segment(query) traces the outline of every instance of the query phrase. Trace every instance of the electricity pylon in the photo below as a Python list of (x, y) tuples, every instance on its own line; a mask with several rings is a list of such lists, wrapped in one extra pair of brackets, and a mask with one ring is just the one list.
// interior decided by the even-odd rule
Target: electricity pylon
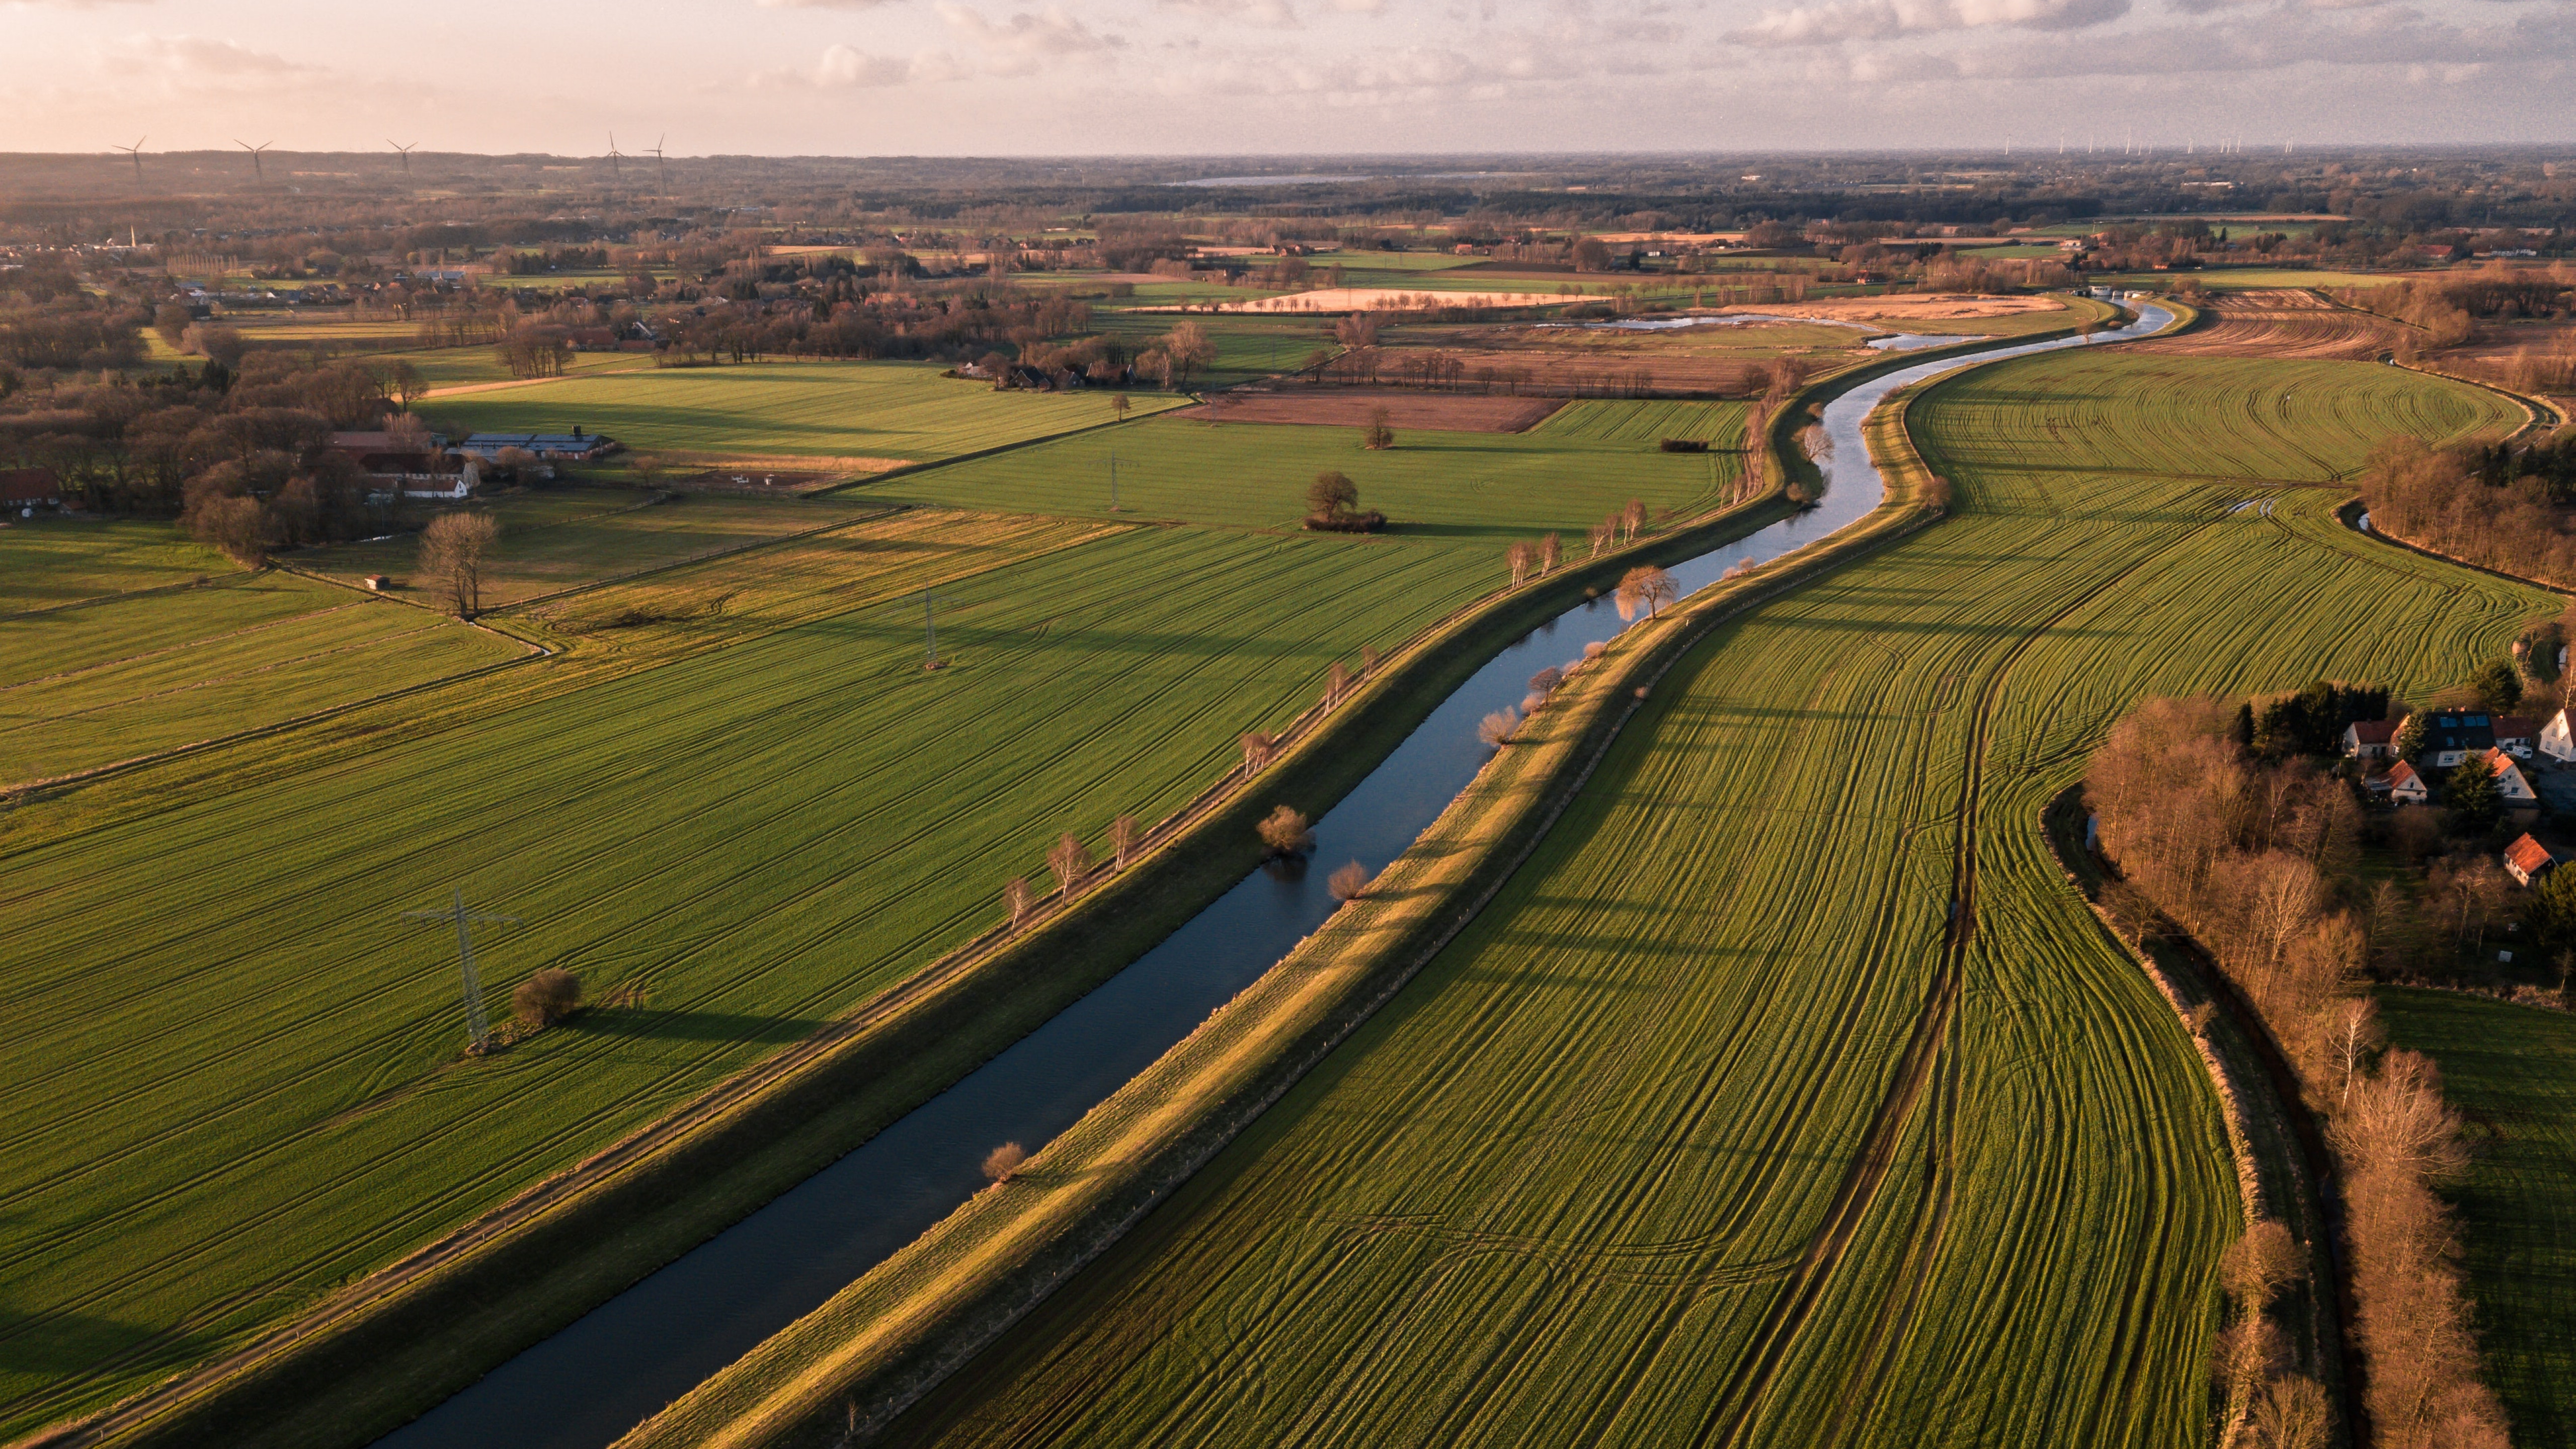
[(936, 649), (936, 641), (934, 607), (936, 602), (955, 602), (947, 596), (937, 595), (925, 589), (922, 596), (925, 610), (926, 652), (925, 671), (941, 668)]
[(490, 1029), (482, 1001), (480, 984), (472, 952), (469, 923), (516, 923), (519, 918), (482, 912), (469, 912), (463, 904), (460, 887), (455, 891), (452, 907), (445, 910), (404, 912), (404, 919), (452, 922), (456, 929), (462, 980), (462, 993), (471, 1055), (484, 1055), (490, 1048)]

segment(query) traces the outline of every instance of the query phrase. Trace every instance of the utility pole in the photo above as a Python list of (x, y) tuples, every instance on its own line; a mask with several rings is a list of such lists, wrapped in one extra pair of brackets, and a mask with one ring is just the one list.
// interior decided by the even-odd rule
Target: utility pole
[(935, 602), (954, 602), (947, 596), (941, 596), (925, 590), (922, 596), (925, 612), (926, 656), (924, 670), (934, 670), (943, 667), (936, 650), (935, 618), (934, 608)]
[(452, 907), (445, 910), (404, 912), (404, 919), (453, 923), (456, 930), (462, 981), (462, 993), (468, 1037), (468, 1055), (484, 1055), (490, 1050), (490, 1029), (481, 998), (481, 988), (472, 952), (469, 923), (516, 923), (519, 918), (480, 912), (470, 912), (463, 906), (461, 888), (454, 892)]

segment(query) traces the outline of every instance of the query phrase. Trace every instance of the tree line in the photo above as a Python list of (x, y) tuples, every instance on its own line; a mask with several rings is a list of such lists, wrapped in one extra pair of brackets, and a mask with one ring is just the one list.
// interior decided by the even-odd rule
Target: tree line
[[(2202, 945), (2243, 995), (2295, 1071), (2307, 1104), (2321, 1116), (2340, 1171), (2357, 1338), (2367, 1365), (2367, 1406), (2375, 1443), (2387, 1449), (2502, 1449), (2507, 1441), (2500, 1405), (2480, 1380), (2472, 1307), (2458, 1260), (2459, 1222), (2437, 1193), (2465, 1169), (2461, 1118), (2443, 1102), (2436, 1064), (2414, 1052), (2387, 1047), (2365, 984), (2377, 917), (2368, 898), (2355, 899), (2365, 819), (2350, 787), (2299, 754), (2266, 761), (2239, 738), (2240, 706), (2206, 698), (2146, 700), (2114, 729), (2087, 772), (2084, 795), (2098, 822), (2100, 849), (2125, 877), (2105, 899), (2123, 933), (2143, 940), (2168, 918)], [(2279, 1223), (2255, 1222), (2225, 1264), (2236, 1317), (2219, 1339), (2215, 1375), (2245, 1398), (2264, 1443), (2287, 1449), (2322, 1449), (2330, 1432), (2326, 1395), (2292, 1366), (2286, 1335), (2268, 1310), (2283, 1285), (2304, 1276)]]
[(2576, 436), (2564, 431), (2538, 444), (2435, 450), (2409, 435), (2392, 437), (2373, 449), (2358, 480), (2372, 529), (2464, 561), (2564, 588), (2576, 584)]

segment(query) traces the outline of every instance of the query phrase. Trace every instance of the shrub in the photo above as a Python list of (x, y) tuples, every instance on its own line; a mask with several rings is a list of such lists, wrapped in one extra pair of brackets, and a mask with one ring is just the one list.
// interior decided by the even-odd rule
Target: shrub
[(1277, 807), (1257, 825), (1256, 831), (1259, 838), (1273, 856), (1299, 856), (1314, 846), (1314, 837), (1307, 816), (1283, 803)]
[(1375, 509), (1331, 517), (1310, 516), (1303, 521), (1304, 530), (1352, 533), (1372, 533), (1384, 530), (1387, 523), (1385, 515)]
[(1702, 439), (1666, 438), (1659, 442), (1660, 451), (1668, 453), (1703, 453), (1709, 451), (1709, 443)]
[(1003, 1143), (987, 1154), (981, 1164), (981, 1170), (988, 1181), (997, 1184), (1007, 1182), (1025, 1161), (1028, 1154), (1016, 1141)]
[(514, 1016), (522, 1024), (541, 1029), (568, 1018), (578, 1008), (581, 992), (580, 980), (573, 972), (549, 967), (538, 971), (514, 990), (512, 1000)]
[(1507, 707), (1486, 715), (1479, 724), (1478, 735), (1481, 741), (1489, 746), (1498, 748), (1508, 742), (1521, 724), (1519, 712)]
[(1328, 879), (1328, 889), (1335, 900), (1346, 902), (1357, 898), (1365, 892), (1371, 881), (1370, 874), (1360, 862), (1353, 860), (1334, 871)]

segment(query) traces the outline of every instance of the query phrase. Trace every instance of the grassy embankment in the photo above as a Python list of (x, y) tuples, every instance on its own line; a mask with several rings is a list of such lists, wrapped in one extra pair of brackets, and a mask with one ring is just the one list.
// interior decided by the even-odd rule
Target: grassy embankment
[(2441, 1067), (2444, 1097), (2469, 1120), (2472, 1164), (2467, 1180), (2451, 1193), (2464, 1221), (2462, 1240), (2487, 1380), (2505, 1404), (2514, 1442), (2529, 1449), (2576, 1444), (2576, 1411), (2566, 1388), (2576, 1373), (2576, 1163), (2576, 1016), (2458, 994), (2387, 988), (2377, 996), (2393, 1044), (2427, 1054)]
[[(46, 1351), (10, 1384), (16, 1427), (69, 1413), (248, 1340), (286, 1311), (467, 1219), (863, 1002), (994, 919), (1001, 876), (1069, 827), (1098, 846), (1110, 815), (1157, 817), (1225, 767), (1235, 731), (1295, 714), (1331, 659), (1389, 643), (1499, 582), (1500, 561), (1433, 541), (1291, 538), (962, 518), (925, 511), (584, 595), (543, 612), (569, 653), (495, 691), (436, 694), (391, 717), (356, 716), (262, 754), (39, 805), (8, 822), (10, 954), (49, 950), (21, 994), (70, 1058), (12, 1061), (12, 1090), (52, 1104), (12, 1146), (25, 1248), (0, 1264), (25, 1311), (12, 1336)], [(338, 1442), (383, 1427), (819, 1165), (1128, 958), (1249, 865), (1249, 821), (1226, 818), (1174, 876), (1050, 956), (995, 973), (841, 1066), (859, 1074), (768, 1139), (777, 1150), (742, 1173), (691, 1176), (685, 1155), (662, 1168), (650, 1221), (551, 1245), (562, 1281), (517, 1282), (502, 1302), (472, 1276), (400, 1337), (349, 1335), (367, 1370), (324, 1353), (187, 1404), (150, 1433), (197, 1433), (236, 1410), (288, 1438)], [(610, 1006), (487, 1062), (458, 1062), (444, 957), (395, 917), (457, 881), (529, 922), (486, 943), (491, 995), (539, 964), (573, 967)], [(1439, 651), (1337, 726), (1340, 750), (1291, 782), (1328, 804), (1439, 689), (1461, 651)], [(912, 591), (938, 583), (950, 670), (921, 674)], [(115, 979), (150, 1003), (140, 1030), (70, 983)], [(1552, 594), (1530, 590), (1466, 632), (1525, 629)]]
[[(2511, 422), (2483, 396), (2359, 365), (2186, 363), (2097, 352), (1999, 364), (1932, 391), (1915, 409), (1925, 454), (1960, 490), (1956, 518), (1724, 626), (1660, 685), (1534, 857), (1417, 981), (1118, 1244), (899, 1426), (905, 1442), (1502, 1440), (1537, 1432), (1654, 1443), (1702, 1432), (1766, 1442), (1887, 1441), (2200, 1443), (2212, 1409), (2201, 1368), (2216, 1321), (2215, 1256), (2233, 1230), (2237, 1191), (2208, 1082), (2170, 1008), (2085, 913), (2039, 839), (2037, 813), (2136, 694), (2276, 687), (2330, 672), (2418, 689), (2452, 680), (2548, 601), (2438, 564), (2395, 560), (2333, 524), (2330, 489), (2282, 488), (2270, 516), (2227, 507), (2271, 484), (2319, 483), (2352, 467), (2385, 425), (2443, 438)], [(907, 1293), (983, 1269), (970, 1215), (1082, 1192), (1084, 1170), (1125, 1150), (1096, 1115), (939, 1233), (683, 1404), (638, 1441), (797, 1442), (908, 1366), (863, 1361)], [(1411, 893), (1342, 914), (1325, 933), (1357, 932)]]

